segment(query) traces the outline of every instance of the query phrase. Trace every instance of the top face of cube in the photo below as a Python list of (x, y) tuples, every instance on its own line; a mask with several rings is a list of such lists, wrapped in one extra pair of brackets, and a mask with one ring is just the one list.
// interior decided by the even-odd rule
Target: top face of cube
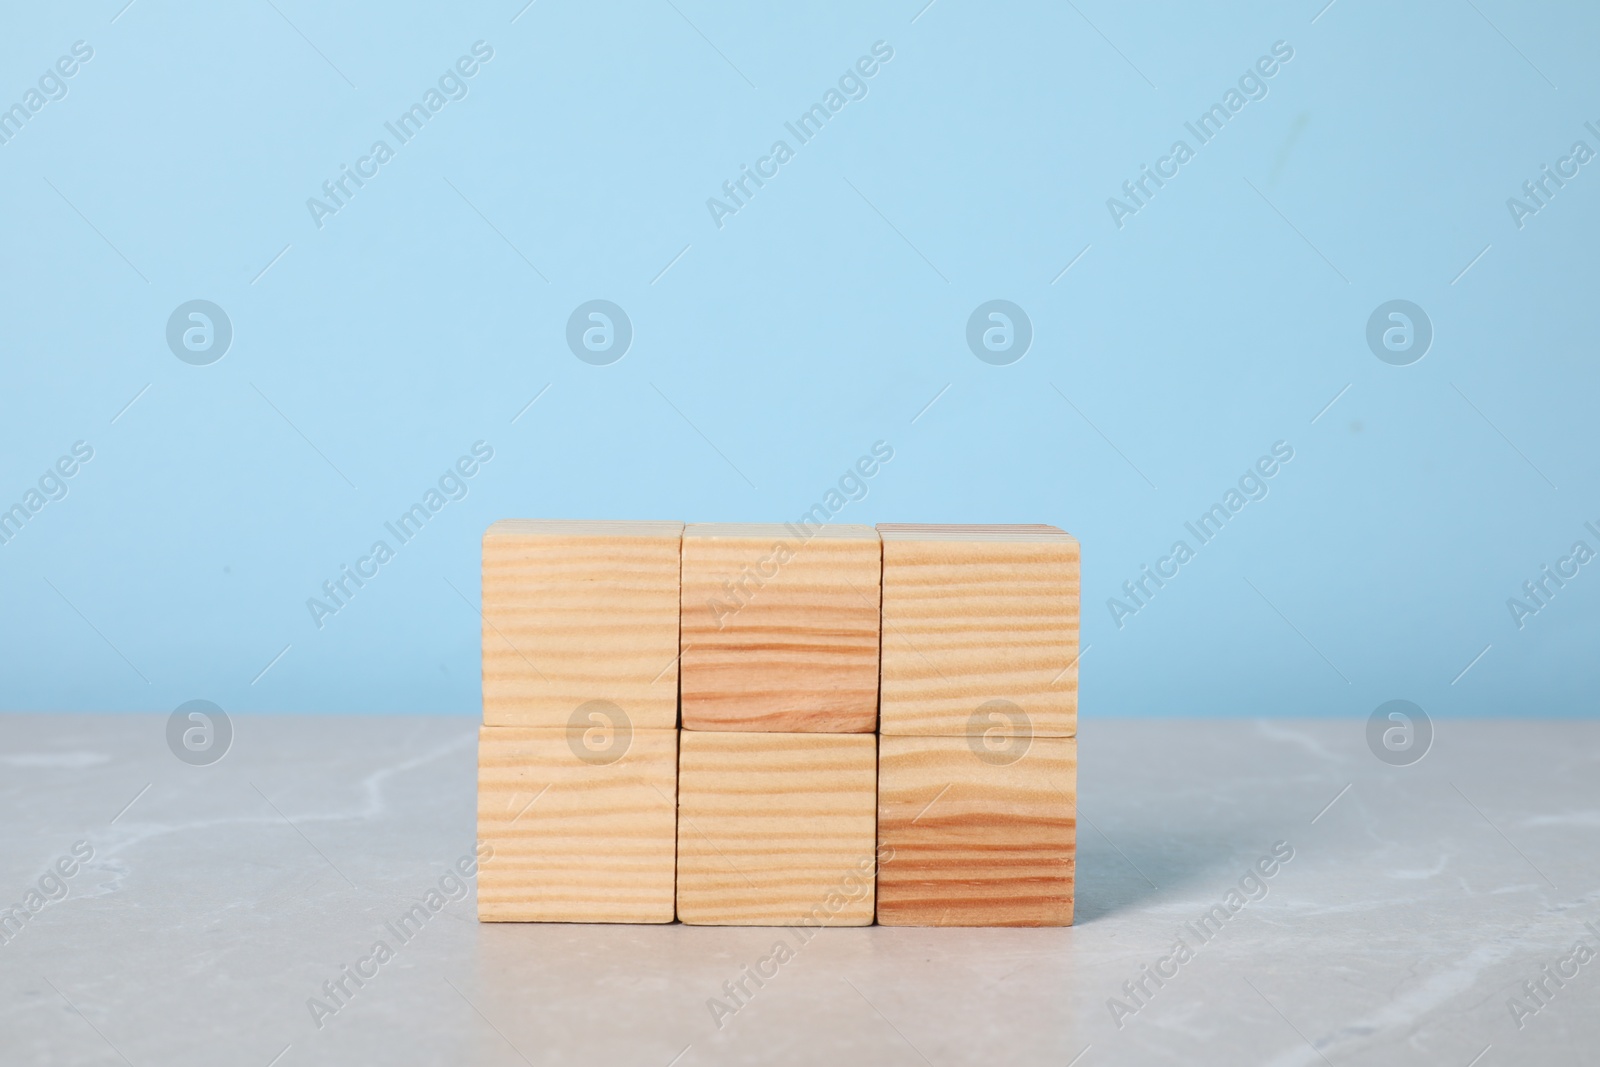
[(614, 728), (669, 729), (677, 726), (677, 675), (680, 554), (683, 524), (675, 522), (620, 522), (572, 520), (505, 520), (491, 525), (483, 537), (483, 709), (485, 725), (588, 728), (601, 719)]
[(1054, 526), (1046, 524), (917, 524), (886, 523), (877, 525), (876, 529), (883, 541), (932, 542), (1036, 542), (1040, 543), (1063, 542), (1077, 543), (1072, 535)]
[(735, 524), (689, 524), (683, 537), (681, 694), (684, 730), (853, 733), (873, 732), (877, 723), (881, 551), (879, 537), (872, 527)]
[(902, 735), (985, 736), (995, 729), (1041, 736), (1076, 736), (1079, 629), (1079, 544), (1070, 534), (1048, 525), (939, 526), (880, 524), (883, 552), (881, 733)]
[(564, 539), (609, 538), (636, 539), (681, 538), (685, 524), (677, 521), (625, 520), (518, 519), (506, 519), (493, 522), (485, 532), (484, 542), (531, 537)]

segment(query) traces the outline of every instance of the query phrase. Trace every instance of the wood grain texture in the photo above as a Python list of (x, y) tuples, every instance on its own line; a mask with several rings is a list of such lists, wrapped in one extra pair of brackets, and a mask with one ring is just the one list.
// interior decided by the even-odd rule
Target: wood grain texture
[(612, 750), (589, 748), (565, 729), (484, 726), (479, 731), (478, 838), (494, 850), (481, 864), (478, 876), (478, 912), (480, 921), (534, 921), (664, 923), (674, 918), (677, 730), (633, 730), (630, 737), (611, 735)]
[(751, 732), (719, 733), (683, 731), (680, 745), (677, 910), (681, 922), (706, 925), (870, 925), (874, 913), (872, 868), (875, 848), (876, 739), (873, 735)]
[(907, 926), (1029, 926), (1070, 925), (1073, 917), (1076, 813), (1076, 738), (1032, 738), (1021, 757), (1008, 765), (987, 761), (974, 753), (965, 737), (885, 736), (879, 739), (879, 773), (877, 919), (880, 924)]
[(943, 526), (884, 524), (877, 527), (883, 542), (882, 661), (880, 730), (883, 734), (963, 736), (985, 704), (997, 700), (1012, 703), (1025, 714), (1035, 736), (1076, 736), (1079, 633), (1079, 544), (1073, 537), (1052, 526)]
[(881, 556), (878, 535), (870, 526), (812, 527), (804, 538), (788, 525), (690, 524), (684, 531), (682, 587), (682, 724), (685, 730), (864, 733), (876, 730)]
[(596, 699), (620, 707), (635, 729), (668, 729), (677, 726), (679, 574), (682, 524), (673, 522), (597, 522), (561, 520), (508, 520), (493, 524), (484, 535), (482, 554), (482, 681), (484, 722), (488, 725), (566, 727), (579, 706)]

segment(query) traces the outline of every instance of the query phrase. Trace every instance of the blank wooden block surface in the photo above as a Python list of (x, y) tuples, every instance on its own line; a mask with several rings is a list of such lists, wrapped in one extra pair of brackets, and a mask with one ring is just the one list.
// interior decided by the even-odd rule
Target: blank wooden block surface
[(879, 739), (878, 827), (880, 862), (877, 884), (877, 919), (880, 924), (907, 926), (1030, 926), (1071, 925), (1075, 870), (1076, 788), (1076, 738), (1032, 738), (1010, 750), (974, 752), (966, 737), (884, 736)]
[(674, 920), (677, 729), (616, 732), (485, 726), (479, 732), (478, 838), (494, 850), (479, 866), (477, 894), (479, 920), (662, 923)]
[(682, 724), (685, 730), (860, 733), (876, 729), (881, 558), (879, 536), (870, 526), (810, 526), (804, 538), (791, 525), (691, 524), (684, 530), (682, 588)]
[(677, 912), (683, 923), (711, 925), (869, 925), (873, 917), (873, 861), (875, 850), (876, 736), (852, 734), (719, 733), (682, 731), (680, 749)]
[(1069, 534), (1049, 525), (990, 525), (950, 526), (879, 524), (883, 553), (881, 733), (885, 734), (961, 736), (978, 723), (1019, 708), (1035, 736), (1076, 736), (1077, 660), (1079, 645), (1079, 544)]
[(488, 725), (566, 727), (591, 700), (604, 713), (619, 707), (635, 729), (668, 729), (677, 726), (677, 665), (681, 523), (553, 520), (509, 520), (493, 523), (484, 535), (482, 553), (482, 677), (484, 722)]

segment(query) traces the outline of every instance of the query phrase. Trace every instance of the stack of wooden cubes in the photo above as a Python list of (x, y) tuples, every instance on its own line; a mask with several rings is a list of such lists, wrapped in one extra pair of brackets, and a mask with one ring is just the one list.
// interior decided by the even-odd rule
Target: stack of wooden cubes
[(479, 838), (494, 849), (479, 871), (479, 917), (487, 921), (667, 922), (718, 925), (1060, 925), (1072, 922), (1075, 837), (1079, 550), (1074, 538), (1050, 526), (781, 525), (509, 520), (491, 525), (483, 541), (483, 722), (479, 753)]

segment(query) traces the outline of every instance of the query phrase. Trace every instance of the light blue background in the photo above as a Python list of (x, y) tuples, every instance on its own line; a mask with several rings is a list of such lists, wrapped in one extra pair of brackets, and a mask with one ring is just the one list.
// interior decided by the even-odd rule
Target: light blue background
[[(0, 101), (9, 106), (80, 38), (95, 56), (0, 152), (5, 310), (0, 406), (0, 504), (9, 505), (80, 438), (95, 457), (0, 553), (0, 707), (166, 711), (196, 697), (236, 710), (478, 712), (477, 540), (488, 522), (507, 515), (776, 521), (799, 516), (879, 439), (895, 456), (837, 521), (1055, 522), (1080, 536), (1084, 554), (1083, 714), (1362, 715), (1400, 696), (1439, 716), (1593, 714), (1600, 564), (1591, 564), (1519, 631), (1505, 602), (1600, 520), (1596, 472), (1595, 249), (1600, 163), (1592, 163), (1519, 231), (1505, 201), (1600, 123), (1599, 16), (1591, 5), (1460, 2), (1202, 5), (878, 3), (804, 11), (681, 0), (620, 4), (311, 5), (301, 0), (214, 4), (13, 5), (0, 32)], [(1118, 629), (1105, 604), (1280, 439), (1296, 457), (1147, 607)], [(495, 458), (320, 631), (305, 604), (479, 439)], [(305, 203), (480, 39), (495, 58), (321, 230)], [(895, 57), (738, 215), (715, 227), (705, 204), (880, 39)], [(1282, 39), (1295, 58), (1120, 231), (1105, 206), (1255, 61)], [(1393, 297), (1420, 303), (1436, 329), (1427, 357), (1405, 368), (1379, 362), (1363, 339), (1368, 314)], [(163, 335), (173, 308), (198, 297), (225, 307), (236, 333), (225, 359), (199, 368), (175, 359)], [(594, 297), (625, 307), (636, 337), (620, 363), (591, 367), (565, 347), (567, 315)], [(994, 297), (1022, 305), (1036, 334), (1020, 363), (991, 367), (965, 347), (967, 315)]]

